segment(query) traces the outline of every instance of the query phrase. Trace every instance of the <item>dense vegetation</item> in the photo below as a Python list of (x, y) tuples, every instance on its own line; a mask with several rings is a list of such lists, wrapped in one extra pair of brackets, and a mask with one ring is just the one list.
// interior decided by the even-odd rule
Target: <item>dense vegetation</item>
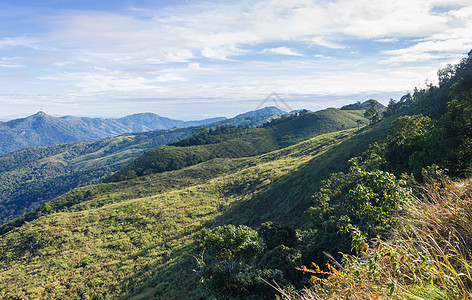
[(341, 107), (341, 110), (362, 110), (366, 111), (374, 107), (375, 110), (380, 113), (386, 110), (386, 107), (376, 100), (374, 99), (370, 99), (363, 102), (358, 101), (358, 102), (351, 104), (346, 105)]
[(147, 150), (192, 135), (192, 128), (158, 131), (136, 134), (131, 134), (94, 142), (78, 142), (44, 148), (29, 148), (5, 155), (0, 158), (0, 224), (26, 213), (46, 202), (79, 186), (98, 182), (104, 178), (110, 176), (112, 172), (118, 170)]
[[(440, 71), (440, 86), (428, 86), (389, 104), (385, 112), (354, 111), (330, 109), (316, 113), (303, 112), (278, 118), (258, 128), (223, 127), (200, 132), (193, 137), (173, 145), (153, 149), (119, 172), (110, 182), (79, 188), (40, 206), (29, 222), (16, 221), (3, 226), (0, 242), (0, 298), (55, 298), (198, 299), (207, 297), (221, 299), (272, 299), (276, 293), (285, 299), (395, 298), (400, 299), (466, 299), (471, 297), (472, 274), (471, 247), (472, 234), (471, 185), (469, 177), (472, 156), (470, 151), (472, 50), (458, 65)], [(358, 129), (356, 120), (373, 115), (368, 126)], [(340, 130), (322, 134), (334, 128)]]
[[(393, 112), (412, 115), (399, 117), (393, 121), (385, 138), (371, 145), (362, 157), (353, 159), (350, 172), (332, 174), (313, 198), (313, 206), (305, 212), (312, 220), (317, 250), (311, 255), (313, 267), (300, 266), (299, 270), (312, 275), (312, 281), (301, 293), (289, 288), (277, 288), (285, 299), (340, 299), (352, 297), (358, 298), (437, 299), (463, 299), (471, 297), (472, 271), (470, 242), (472, 213), (470, 209), (470, 178), (464, 182), (461, 178), (470, 176), (472, 162), (470, 133), (472, 96), (472, 51), (458, 65), (439, 71), (440, 87), (429, 86), (410, 95), (406, 95), (398, 102), (391, 101), (384, 116), (396, 116)], [(457, 188), (448, 176), (461, 180)], [(405, 178), (398, 181), (394, 174)], [(423, 111), (427, 116), (416, 113)]]

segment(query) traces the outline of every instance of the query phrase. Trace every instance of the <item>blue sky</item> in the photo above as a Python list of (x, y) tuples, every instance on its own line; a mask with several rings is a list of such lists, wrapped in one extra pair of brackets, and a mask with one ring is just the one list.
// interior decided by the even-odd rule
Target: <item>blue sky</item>
[(315, 110), (375, 98), (384, 103), (428, 82), (436, 83), (436, 71), (450, 63), (457, 63), (472, 47), (472, 0), (392, 0), (377, 1), (365, 0), (311, 1), (307, 0), (221, 1), (138, 1), (128, 0), (102, 1), (84, 0), (8, 1), (0, 0), (0, 119), (4, 120), (29, 115), (41, 110), (52, 115), (68, 115), (114, 117), (140, 112), (149, 112), (180, 119), (196, 119), (214, 116), (230, 116), (256, 108), (273, 90), (293, 109), (305, 108)]

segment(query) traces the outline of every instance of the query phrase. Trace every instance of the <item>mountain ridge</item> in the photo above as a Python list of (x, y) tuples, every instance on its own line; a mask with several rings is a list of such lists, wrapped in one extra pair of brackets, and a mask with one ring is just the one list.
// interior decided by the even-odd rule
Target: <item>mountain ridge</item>
[(193, 121), (184, 121), (167, 118), (151, 113), (145, 113), (135, 114), (115, 119), (80, 117), (69, 116), (59, 117), (53, 117), (40, 110), (35, 114), (24, 118), (15, 119), (5, 122), (0, 122), (0, 155), (30, 147), (41, 147), (52, 146), (65, 143), (83, 141), (83, 142), (92, 141), (128, 133), (135, 133), (163, 129), (169, 129), (177, 127), (187, 127), (200, 126), (220, 121), (228, 120), (226, 117), (219, 117)]

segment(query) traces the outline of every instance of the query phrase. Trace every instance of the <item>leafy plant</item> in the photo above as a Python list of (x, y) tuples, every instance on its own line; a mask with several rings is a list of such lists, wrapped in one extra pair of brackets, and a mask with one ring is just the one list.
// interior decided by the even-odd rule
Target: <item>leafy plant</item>
[(263, 251), (265, 246), (262, 240), (256, 231), (244, 225), (237, 226), (231, 225), (225, 225), (210, 229), (204, 229), (196, 234), (195, 241), (196, 245), (198, 268), (197, 272), (200, 282), (211, 295), (218, 299), (246, 299), (249, 297), (266, 298), (270, 298), (271, 294), (271, 290), (262, 279), (272, 281), (281, 279), (282, 275), (280, 271), (267, 269), (260, 269), (255, 265), (255, 260)]

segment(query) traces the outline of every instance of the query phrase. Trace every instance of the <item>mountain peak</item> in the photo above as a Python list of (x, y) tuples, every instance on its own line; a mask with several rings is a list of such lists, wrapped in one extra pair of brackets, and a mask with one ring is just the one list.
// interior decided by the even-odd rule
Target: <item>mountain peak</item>
[(252, 116), (261, 114), (265, 114), (282, 115), (288, 113), (274, 106), (269, 106), (267, 107), (266, 107), (251, 111), (237, 115), (235, 118), (239, 118)]
[(40, 111), (38, 112), (33, 116), (43, 117), (47, 117), (48, 116), (44, 111)]

